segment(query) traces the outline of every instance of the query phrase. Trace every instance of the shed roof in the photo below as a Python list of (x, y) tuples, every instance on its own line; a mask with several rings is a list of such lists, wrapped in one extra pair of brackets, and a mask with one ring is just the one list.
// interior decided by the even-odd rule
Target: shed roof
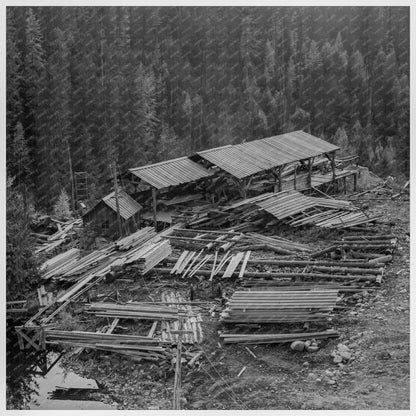
[(129, 169), (129, 172), (138, 177), (152, 186), (158, 189), (174, 186), (194, 181), (206, 177), (212, 176), (213, 173), (186, 157), (182, 157), (166, 161), (141, 167)]
[[(130, 218), (142, 209), (142, 206), (125, 192), (119, 189), (118, 194), (118, 199), (120, 215), (125, 221)], [(102, 199), (105, 204), (109, 207), (116, 212), (117, 210), (115, 192), (113, 192), (106, 196)]]
[(297, 131), (289, 133), (235, 145), (230, 145), (198, 152), (196, 154), (223, 170), (238, 178), (242, 178), (253, 175), (253, 174), (299, 160), (317, 156), (321, 154), (334, 151), (339, 149), (339, 147), (325, 141), (302, 131)]

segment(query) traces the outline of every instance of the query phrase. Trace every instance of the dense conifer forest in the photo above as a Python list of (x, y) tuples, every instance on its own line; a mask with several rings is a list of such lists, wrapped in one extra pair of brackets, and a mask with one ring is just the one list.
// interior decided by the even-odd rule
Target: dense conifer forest
[(18, 191), (37, 208), (49, 209), (64, 188), (71, 193), (72, 172), (87, 171), (91, 196), (101, 196), (110, 189), (111, 165), (115, 161), (121, 170), (184, 155), (206, 148), (247, 141), (301, 129), (342, 146), (344, 154), (359, 154), (359, 164), (368, 166), (378, 174), (407, 176), (409, 168), (409, 7), (7, 7), (7, 171)]

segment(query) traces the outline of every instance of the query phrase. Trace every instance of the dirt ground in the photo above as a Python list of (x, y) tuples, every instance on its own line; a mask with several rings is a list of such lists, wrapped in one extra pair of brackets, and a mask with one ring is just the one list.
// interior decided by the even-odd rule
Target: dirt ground
[[(379, 289), (354, 298), (345, 308), (337, 313), (331, 326), (342, 335), (337, 339), (323, 340), (318, 351), (314, 353), (292, 351), (287, 344), (249, 346), (256, 359), (241, 345), (219, 345), (218, 332), (223, 328), (218, 322), (220, 304), (214, 315), (208, 313), (208, 307), (203, 310), (205, 340), (201, 346), (190, 348), (196, 351), (202, 348), (204, 355), (199, 364), (191, 368), (184, 364), (182, 379), (182, 405), (184, 409), (342, 409), (410, 409), (410, 353), (409, 308), (410, 240), (409, 203), (400, 198), (393, 200), (381, 198), (373, 200), (362, 197), (359, 202), (368, 204), (372, 214), (381, 213), (388, 224), (379, 226), (381, 232), (393, 233), (399, 238), (393, 261), (388, 265)], [(173, 389), (173, 367), (168, 371), (160, 371), (155, 364), (137, 363), (114, 356), (98, 357), (94, 354), (85, 354), (75, 360), (65, 359), (65, 365), (77, 371), (80, 375), (95, 378), (104, 389), (101, 399), (121, 409), (171, 409)], [(156, 287), (152, 286), (153, 280), (149, 278), (134, 292), (130, 291), (128, 283), (118, 285), (121, 295), (137, 299), (150, 294), (155, 298), (166, 288), (175, 289), (171, 281), (159, 279)], [(342, 367), (334, 363), (330, 353), (341, 343), (349, 347), (352, 352), (352, 359)], [(297, 231), (291, 237), (305, 243), (312, 235), (311, 231)], [(327, 234), (319, 233), (314, 236), (316, 245), (328, 245)], [(199, 300), (209, 298), (202, 284), (196, 294)], [(187, 295), (188, 283), (181, 281), (176, 289)], [(238, 377), (244, 366), (246, 370)]]

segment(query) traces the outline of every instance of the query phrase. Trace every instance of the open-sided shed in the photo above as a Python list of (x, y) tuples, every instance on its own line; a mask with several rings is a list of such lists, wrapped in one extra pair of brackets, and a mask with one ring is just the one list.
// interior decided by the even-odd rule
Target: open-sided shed
[(333, 173), (333, 177), (335, 180), (335, 153), (339, 147), (302, 131), (296, 131), (289, 133), (235, 145), (229, 145), (198, 152), (190, 158), (195, 161), (204, 160), (226, 172), (232, 176), (242, 191), (244, 196), (253, 176), (262, 172), (269, 171), (274, 175), (278, 190), (281, 190), (281, 174), (282, 170), (287, 164), (300, 161), (308, 164), (309, 172), (309, 184), (311, 184), (312, 165), (315, 157), (322, 155), (326, 155), (331, 162)]

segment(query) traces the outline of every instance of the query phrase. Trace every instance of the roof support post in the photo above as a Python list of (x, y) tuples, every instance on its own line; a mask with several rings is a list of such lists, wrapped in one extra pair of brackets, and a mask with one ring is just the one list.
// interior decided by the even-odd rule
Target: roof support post
[(278, 169), (278, 191), (281, 192), (282, 190), (282, 174), (283, 166), (279, 166)]
[(294, 170), (294, 190), (296, 190), (297, 184), (297, 165), (295, 165)]
[(308, 161), (308, 185), (311, 190), (312, 187), (312, 169), (314, 158), (309, 158)]
[(154, 227), (156, 231), (157, 229), (157, 190), (156, 188), (152, 188), (152, 203), (153, 213), (153, 217)]

